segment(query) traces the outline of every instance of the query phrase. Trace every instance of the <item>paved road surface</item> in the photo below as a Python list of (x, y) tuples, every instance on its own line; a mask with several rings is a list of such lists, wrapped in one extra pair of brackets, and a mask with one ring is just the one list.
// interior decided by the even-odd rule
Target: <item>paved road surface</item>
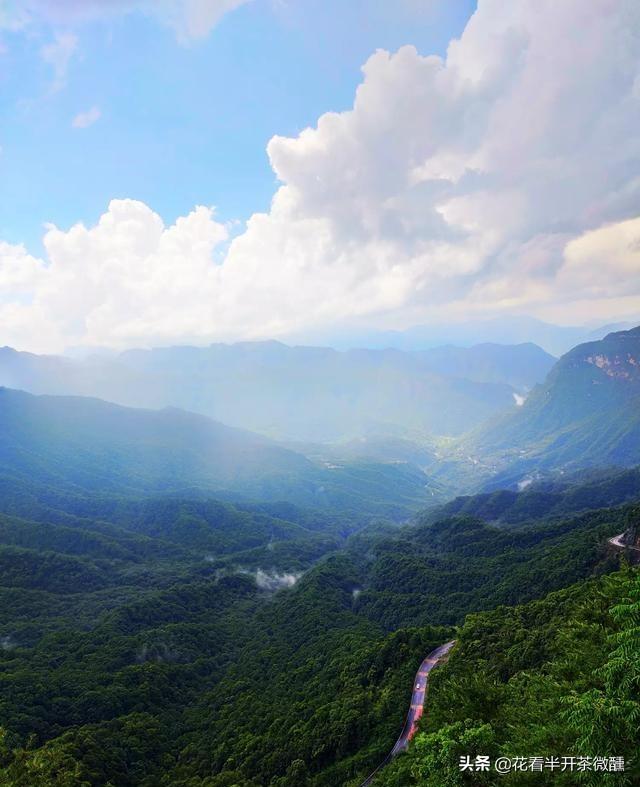
[(362, 783), (361, 787), (368, 787), (373, 781), (378, 772), (392, 759), (399, 753), (407, 749), (410, 741), (416, 733), (417, 724), (424, 712), (425, 696), (429, 673), (451, 649), (455, 643), (455, 640), (446, 643), (433, 650), (423, 661), (415, 677), (409, 711), (401, 734), (391, 751), (377, 769)]
[(621, 548), (634, 549), (632, 550), (640, 551), (640, 547), (624, 544), (621, 539), (625, 536), (625, 533), (622, 533), (609, 539), (608, 538), (608, 543), (616, 547)]
[[(430, 653), (423, 661), (415, 677), (409, 712), (401, 734), (390, 753), (372, 774), (362, 783), (361, 787), (368, 787), (373, 781), (378, 772), (386, 765), (399, 753), (406, 750), (417, 729), (417, 724), (424, 712), (425, 696), (429, 673), (454, 645), (456, 641), (451, 641), (440, 646)], [(621, 533), (607, 540), (611, 545), (622, 549), (626, 548), (640, 551), (640, 547), (627, 545), (622, 542), (625, 533)]]

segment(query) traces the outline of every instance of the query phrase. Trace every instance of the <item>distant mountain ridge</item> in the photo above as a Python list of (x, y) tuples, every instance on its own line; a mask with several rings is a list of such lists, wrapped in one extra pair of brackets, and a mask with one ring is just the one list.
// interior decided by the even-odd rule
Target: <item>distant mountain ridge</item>
[(431, 351), (406, 353), (396, 350), (355, 350), (343, 352), (321, 347), (291, 347), (275, 342), (249, 342), (232, 345), (217, 344), (206, 347), (178, 347), (127, 351), (114, 358), (92, 357), (83, 360), (18, 353), (8, 348), (0, 349), (0, 384), (41, 394), (93, 396), (127, 406), (151, 408), (174, 406), (282, 440), (329, 442), (354, 439), (371, 434), (413, 438), (428, 435), (457, 435), (472, 428), (499, 411), (515, 408), (515, 397), (542, 379), (555, 360), (533, 344), (508, 347), (487, 344), (475, 348), (443, 348)]
[[(338, 348), (360, 347), (379, 348), (393, 348), (405, 351), (420, 351), (445, 345), (454, 345), (460, 347), (470, 347), (482, 343), (515, 344), (533, 342), (552, 355), (561, 356), (577, 344), (600, 339), (611, 332), (632, 328), (636, 322), (625, 321), (604, 325), (582, 326), (557, 325), (526, 315), (509, 315), (485, 319), (473, 319), (457, 323), (416, 325), (402, 330), (359, 330), (343, 326), (334, 333), (315, 335), (313, 343), (326, 343)], [(308, 336), (300, 341), (310, 341)]]
[(508, 384), (521, 393), (526, 392), (538, 383), (543, 381), (555, 362), (555, 358), (535, 344), (530, 342), (508, 345), (486, 342), (469, 347), (461, 347), (450, 345), (415, 352), (431, 370), (445, 376), (468, 379), (476, 382), (485, 383)]
[[(351, 484), (356, 490), (352, 504), (364, 494), (376, 497), (376, 482), (389, 482), (399, 505), (431, 502), (446, 486), (455, 491), (523, 487), (554, 472), (572, 472), (585, 467), (625, 467), (640, 463), (640, 327), (577, 346), (556, 362), (534, 344), (507, 346), (487, 344), (469, 348), (448, 347), (412, 353), (363, 350), (340, 353), (328, 348), (290, 347), (274, 342), (126, 351), (115, 359), (89, 358), (82, 362), (0, 350), (0, 382), (63, 394), (67, 389), (85, 395), (98, 388), (102, 398), (138, 407), (163, 410), (163, 430), (188, 421), (195, 434), (200, 428), (211, 446), (223, 445), (232, 433), (231, 447), (209, 466), (207, 456), (194, 457), (194, 447), (205, 445), (199, 436), (175, 449), (182, 457), (182, 475), (169, 472), (163, 484), (183, 478), (185, 484), (243, 493), (250, 499), (283, 499), (303, 505), (315, 505), (314, 490), (324, 490), (318, 499), (349, 500)], [(166, 408), (167, 403), (202, 413), (216, 412), (224, 422), (239, 423), (264, 436), (213, 423), (205, 417)], [(294, 436), (278, 445), (265, 436), (280, 431)], [(465, 427), (469, 431), (455, 440), (435, 441), (433, 434), (458, 436)], [(144, 434), (130, 449), (133, 456), (145, 442)], [(526, 390), (549, 369), (545, 381)], [(90, 406), (80, 398), (79, 412)]]
[(262, 436), (217, 423), (206, 417), (171, 408), (157, 411), (129, 408), (86, 397), (39, 396), (0, 387), (0, 477), (48, 488), (86, 493), (139, 495), (160, 494), (187, 494), (192, 497), (206, 495), (239, 501), (285, 501), (314, 508), (332, 508), (400, 518), (440, 498), (439, 487), (413, 464), (358, 461), (339, 465), (315, 462)]
[(523, 474), (549, 470), (615, 466), (625, 467), (640, 463), (640, 326), (626, 331), (613, 332), (602, 339), (577, 346), (558, 361), (544, 383), (534, 388), (524, 405), (517, 411), (491, 421), (461, 441), (459, 452), (471, 456), (496, 472), (491, 482), (493, 488), (511, 483)]

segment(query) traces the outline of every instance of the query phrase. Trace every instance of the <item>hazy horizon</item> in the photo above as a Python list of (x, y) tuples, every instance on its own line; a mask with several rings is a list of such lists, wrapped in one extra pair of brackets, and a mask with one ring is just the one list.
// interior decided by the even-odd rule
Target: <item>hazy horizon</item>
[(525, 315), (515, 315), (507, 318), (493, 318), (455, 323), (421, 324), (401, 329), (378, 330), (374, 327), (368, 330), (362, 328), (339, 331), (329, 329), (323, 332), (307, 333), (285, 337), (267, 337), (220, 341), (197, 340), (171, 341), (134, 344), (123, 347), (103, 345), (80, 345), (65, 347), (58, 352), (37, 352), (17, 346), (7, 345), (3, 347), (22, 352), (33, 352), (37, 355), (61, 355), (75, 360), (93, 356), (116, 356), (131, 350), (148, 350), (178, 348), (192, 348), (205, 349), (209, 347), (260, 344), (278, 344), (292, 348), (324, 348), (342, 352), (354, 350), (394, 350), (412, 352), (448, 347), (471, 348), (479, 345), (492, 344), (508, 346), (533, 343), (557, 358), (578, 344), (602, 338), (608, 333), (628, 329), (640, 324), (640, 317), (624, 321), (606, 322), (591, 320), (581, 325), (566, 325), (544, 322)]

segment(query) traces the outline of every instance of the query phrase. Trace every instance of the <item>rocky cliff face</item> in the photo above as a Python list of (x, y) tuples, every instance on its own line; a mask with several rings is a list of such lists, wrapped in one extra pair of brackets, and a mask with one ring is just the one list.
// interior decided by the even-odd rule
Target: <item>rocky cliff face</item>
[(590, 355), (585, 358), (586, 362), (595, 366), (604, 372), (604, 374), (611, 378), (623, 380), (634, 380), (640, 376), (640, 365), (638, 359), (630, 353), (623, 354), (625, 355), (616, 354), (612, 356), (603, 355), (603, 354)]
[(620, 381), (635, 384), (640, 383), (640, 326), (627, 331), (621, 331), (609, 334), (602, 340), (595, 342), (591, 342), (578, 346), (564, 356), (557, 365), (556, 370), (563, 371), (566, 375), (571, 369), (574, 373), (578, 370), (591, 371), (593, 382)]

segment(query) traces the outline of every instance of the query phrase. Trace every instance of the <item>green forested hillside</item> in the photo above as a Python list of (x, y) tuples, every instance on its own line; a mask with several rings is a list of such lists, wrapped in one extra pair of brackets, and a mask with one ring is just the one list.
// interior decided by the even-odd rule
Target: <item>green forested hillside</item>
[(610, 334), (601, 340), (579, 345), (562, 357), (549, 373), (544, 383), (535, 387), (521, 408), (512, 413), (495, 418), (462, 439), (456, 450), (457, 459), (463, 467), (469, 456), (476, 458), (478, 475), (489, 481), (494, 488), (515, 484), (528, 475), (551, 469), (572, 469), (588, 467), (627, 467), (640, 462), (640, 326), (633, 329)]
[[(276, 785), (280, 787), (355, 785), (384, 757), (403, 723), (414, 671), (428, 650), (454, 636), (460, 640), (451, 662), (466, 680), (485, 680), (477, 659), (496, 650), (496, 664), (508, 664), (474, 695), (481, 709), (469, 718), (485, 725), (483, 714), (493, 708), (496, 681), (561, 646), (545, 643), (558, 621), (544, 622), (547, 611), (581, 627), (579, 606), (542, 600), (545, 594), (578, 582), (567, 598), (592, 598), (603, 607), (601, 588), (611, 587), (605, 606), (611, 606), (621, 581), (602, 579), (619, 566), (619, 554), (605, 543), (639, 517), (634, 504), (545, 518), (528, 517), (526, 523), (501, 528), (472, 517), (451, 516), (433, 522), (427, 517), (399, 530), (390, 523), (351, 521), (285, 505), (257, 504), (240, 509), (209, 499), (106, 499), (105, 508), (59, 492), (52, 508), (25, 493), (22, 515), (33, 505), (33, 520), (16, 517), (21, 495), (8, 499), (12, 511), (0, 518), (0, 726), (4, 731), (0, 762), (0, 783), (18, 787), (108, 787), (203, 787)], [(449, 708), (450, 696), (443, 688), (442, 701), (428, 723), (433, 734), (456, 736), (468, 715)], [(601, 647), (565, 676), (567, 692), (603, 687), (578, 676), (607, 662)], [(412, 753), (389, 767), (390, 779), (404, 768), (423, 768), (418, 740)], [(502, 746), (512, 722), (504, 720), (490, 738)], [(507, 630), (523, 617), (522, 631), (507, 645)], [(531, 613), (496, 606), (531, 602)], [(523, 641), (523, 653), (512, 655), (512, 644)], [(536, 734), (537, 719), (531, 715), (531, 736)], [(547, 635), (534, 633), (539, 620)]]
[(0, 0), (0, 787), (640, 787), (640, 0)]
[(451, 516), (462, 515), (479, 517), (483, 520), (504, 526), (513, 526), (543, 517), (550, 518), (577, 513), (587, 509), (611, 507), (640, 498), (640, 469), (636, 467), (626, 470), (581, 472), (571, 476), (561, 475), (528, 486), (520, 492), (508, 489), (497, 489), (491, 492), (456, 497), (423, 517), (425, 521), (435, 521)]
[(442, 485), (433, 483), (415, 464), (359, 460), (337, 464), (314, 462), (265, 438), (181, 410), (137, 410), (81, 397), (36, 396), (0, 387), (0, 475), (7, 480), (5, 487), (13, 497), (13, 482), (37, 484), (44, 488), (38, 494), (53, 497), (61, 492), (101, 500), (104, 496), (188, 493), (196, 496), (215, 492), (232, 500), (287, 501), (307, 507), (355, 512), (362, 516), (380, 515), (403, 519), (423, 506), (442, 499)]
[[(640, 728), (640, 573), (626, 568), (619, 572), (580, 583), (523, 606), (505, 607), (469, 616), (457, 635), (457, 644), (447, 665), (435, 671), (431, 680), (428, 714), (408, 753), (384, 770), (375, 782), (383, 787), (454, 787), (458, 785), (534, 785), (541, 784), (630, 785), (640, 783), (638, 744)], [(515, 771), (507, 775), (459, 771), (459, 757), (480, 755), (495, 757), (576, 757), (624, 757), (625, 773), (559, 770), (536, 772)]]

